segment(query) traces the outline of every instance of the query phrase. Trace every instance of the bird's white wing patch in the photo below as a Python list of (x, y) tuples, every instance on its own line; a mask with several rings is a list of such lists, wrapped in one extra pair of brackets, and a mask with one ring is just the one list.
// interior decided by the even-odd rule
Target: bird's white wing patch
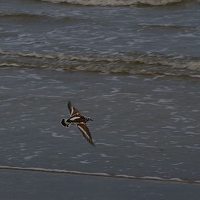
[(71, 106), (71, 108), (70, 117), (72, 115), (74, 111), (73, 106)]
[(70, 112), (70, 116), (73, 116), (79, 114), (79, 112), (76, 108), (72, 106), (71, 102), (69, 100), (68, 104), (68, 108)]
[(80, 118), (79, 116), (73, 116), (75, 117), (71, 117), (70, 120), (71, 121), (73, 121)]
[(89, 139), (90, 139), (90, 137), (87, 132), (87, 131), (83, 129), (80, 125), (77, 125), (80, 130), (84, 135), (85, 136)]

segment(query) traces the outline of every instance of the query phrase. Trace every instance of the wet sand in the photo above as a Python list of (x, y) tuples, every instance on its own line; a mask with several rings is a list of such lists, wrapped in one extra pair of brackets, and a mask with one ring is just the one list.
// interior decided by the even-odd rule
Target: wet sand
[(52, 200), (57, 199), (61, 200), (68, 199), (84, 199), (109, 200), (113, 199), (118, 200), (130, 200), (134, 199), (141, 200), (153, 200), (157, 199), (162, 200), (175, 200), (179, 199), (186, 200), (190, 199), (193, 200), (199, 200), (200, 194), (200, 185), (168, 182), (146, 181), (112, 178), (98, 177), (78, 175), (67, 175), (52, 173), (33, 172), (9, 170), (0, 170), (0, 199), (9, 200), (17, 200), (26, 199), (33, 200), (37, 199), (40, 200), (47, 199)]

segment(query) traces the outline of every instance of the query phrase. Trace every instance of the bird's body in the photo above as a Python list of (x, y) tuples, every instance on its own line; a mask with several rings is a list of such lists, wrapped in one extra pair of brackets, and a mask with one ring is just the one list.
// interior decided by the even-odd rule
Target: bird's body
[(61, 122), (62, 125), (68, 127), (71, 125), (77, 125), (78, 129), (80, 130), (83, 135), (87, 140), (90, 144), (94, 145), (94, 143), (91, 136), (89, 129), (86, 124), (86, 122), (91, 121), (92, 121), (92, 119), (88, 117), (81, 115), (79, 111), (74, 107), (72, 106), (70, 100), (68, 103), (68, 108), (70, 113), (70, 117), (67, 119), (62, 119)]

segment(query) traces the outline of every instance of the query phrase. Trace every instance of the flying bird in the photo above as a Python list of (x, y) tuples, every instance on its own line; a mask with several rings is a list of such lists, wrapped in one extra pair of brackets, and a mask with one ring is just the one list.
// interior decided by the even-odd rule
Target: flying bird
[(87, 141), (94, 146), (95, 146), (94, 141), (93, 143), (92, 137), (90, 133), (89, 129), (86, 124), (86, 122), (90, 121), (94, 121), (89, 117), (88, 117), (81, 115), (79, 111), (76, 108), (72, 106), (71, 102), (69, 100), (68, 104), (68, 108), (70, 113), (70, 117), (67, 119), (65, 119), (65, 118), (61, 120), (61, 124), (66, 127), (70, 127), (70, 125), (76, 125)]

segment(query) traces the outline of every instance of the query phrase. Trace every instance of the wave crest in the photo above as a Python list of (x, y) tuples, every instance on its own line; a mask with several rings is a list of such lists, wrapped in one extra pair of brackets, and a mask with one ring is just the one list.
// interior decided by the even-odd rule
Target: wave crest
[(41, 68), (50, 68), (62, 70), (70, 70), (94, 72), (107, 73), (115, 73), (141, 75), (159, 75), (182, 76), (188, 76), (193, 77), (200, 78), (200, 57), (191, 57), (175, 56), (158, 53), (154, 53), (136, 52), (113, 55), (101, 55), (97, 54), (93, 55), (73, 55), (58, 53), (60, 54), (50, 54), (30, 52), (10, 52), (0, 51), (0, 57), (1, 61), (0, 67), (11, 66), (18, 67)]
[(126, 6), (137, 5), (141, 4), (146, 5), (158, 6), (172, 4), (181, 2), (184, 0), (44, 0), (42, 1), (46, 1), (54, 3), (64, 3), (75, 4), (82, 5), (99, 6)]

